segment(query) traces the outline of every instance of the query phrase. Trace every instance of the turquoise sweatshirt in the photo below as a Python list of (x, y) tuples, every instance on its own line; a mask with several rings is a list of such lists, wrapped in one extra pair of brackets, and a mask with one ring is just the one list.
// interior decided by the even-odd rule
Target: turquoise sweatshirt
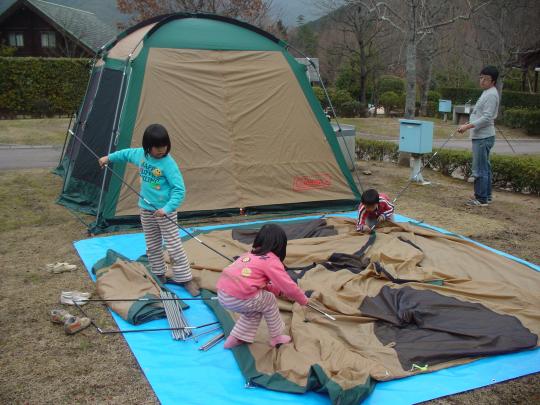
[(173, 158), (169, 155), (159, 159), (155, 159), (150, 155), (145, 156), (143, 148), (128, 148), (112, 153), (108, 156), (110, 162), (128, 162), (137, 166), (142, 181), (140, 195), (145, 198), (139, 198), (139, 207), (148, 210), (154, 211), (161, 208), (167, 213), (174, 212), (183, 201), (185, 196), (185, 186), (183, 178), (179, 169)]

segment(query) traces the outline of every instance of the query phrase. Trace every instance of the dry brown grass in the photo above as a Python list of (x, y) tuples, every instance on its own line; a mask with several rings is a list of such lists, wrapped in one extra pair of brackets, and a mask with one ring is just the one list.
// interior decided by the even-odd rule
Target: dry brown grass
[[(72, 336), (66, 336), (60, 327), (49, 322), (48, 310), (55, 307), (61, 290), (93, 291), (93, 286), (71, 243), (87, 237), (84, 227), (65, 209), (53, 203), (61, 185), (61, 179), (44, 170), (0, 172), (1, 207), (0, 228), (0, 264), (2, 279), (2, 293), (0, 297), (0, 366), (0, 404), (155, 404), (159, 403), (122, 336), (102, 336), (90, 328)], [(540, 198), (496, 191), (494, 204), (488, 208), (467, 208), (462, 203), (472, 190), (469, 184), (430, 173), (425, 175), (435, 183), (428, 187), (412, 186), (398, 202), (398, 212), (474, 238), (494, 247), (540, 264), (540, 224), (537, 219), (540, 212)], [(538, 374), (430, 402), (437, 405), (456, 404), (525, 404), (540, 403), (540, 378)], [(362, 162), (361, 167), (373, 171), (372, 176), (362, 176), (363, 185), (380, 189), (394, 195), (403, 185), (410, 169), (383, 163)], [(66, 261), (80, 265), (78, 271), (53, 275), (43, 269), (45, 263)], [(112, 326), (112, 318), (102, 306), (92, 309), (100, 325)]]

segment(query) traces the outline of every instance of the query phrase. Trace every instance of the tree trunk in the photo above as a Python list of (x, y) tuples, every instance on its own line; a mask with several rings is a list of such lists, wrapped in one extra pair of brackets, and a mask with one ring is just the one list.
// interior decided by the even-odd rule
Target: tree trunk
[(404, 117), (408, 119), (414, 118), (415, 113), (416, 91), (416, 57), (417, 45), (414, 33), (411, 33), (406, 48), (406, 100)]
[(367, 108), (366, 97), (366, 92), (367, 74), (368, 74), (366, 65), (367, 61), (366, 62), (365, 47), (363, 43), (361, 44), (360, 53), (360, 98), (359, 100), (361, 107), (360, 115), (365, 118), (366, 114)]
[(502, 118), (501, 112), (502, 100), (502, 93), (504, 84), (505, 72), (503, 69), (499, 69), (500, 74), (497, 80), (496, 87), (497, 90), (499, 95), (499, 105), (497, 117), (500, 119)]
[(421, 116), (427, 116), (427, 106), (432, 74), (433, 70), (433, 45), (434, 44), (430, 43), (429, 48), (427, 52), (426, 58), (427, 68), (427, 72), (425, 80), (424, 85), (421, 101)]

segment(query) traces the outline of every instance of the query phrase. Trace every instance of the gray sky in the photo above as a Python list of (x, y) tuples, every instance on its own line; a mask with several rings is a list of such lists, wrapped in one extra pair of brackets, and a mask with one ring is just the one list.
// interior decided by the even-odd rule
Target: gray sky
[(298, 15), (303, 14), (306, 22), (312, 20), (319, 18), (319, 12), (311, 0), (272, 0), (272, 6), (273, 12), (278, 14), (286, 26), (296, 26), (296, 22)]

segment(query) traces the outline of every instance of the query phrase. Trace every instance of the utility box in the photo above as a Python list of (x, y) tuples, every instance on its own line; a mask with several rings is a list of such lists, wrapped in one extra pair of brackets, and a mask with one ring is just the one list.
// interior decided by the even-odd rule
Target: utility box
[(355, 169), (356, 151), (356, 130), (354, 125), (341, 124), (339, 125), (332, 123), (332, 126), (339, 144), (342, 153), (347, 163), (348, 168), (352, 171)]
[(452, 112), (452, 104), (451, 100), (447, 100), (439, 99), (439, 112), (447, 113)]
[(412, 120), (402, 119), (399, 120), (400, 124), (399, 149), (402, 152), (407, 152), (417, 154), (432, 153), (433, 135), (433, 123), (429, 121)]

